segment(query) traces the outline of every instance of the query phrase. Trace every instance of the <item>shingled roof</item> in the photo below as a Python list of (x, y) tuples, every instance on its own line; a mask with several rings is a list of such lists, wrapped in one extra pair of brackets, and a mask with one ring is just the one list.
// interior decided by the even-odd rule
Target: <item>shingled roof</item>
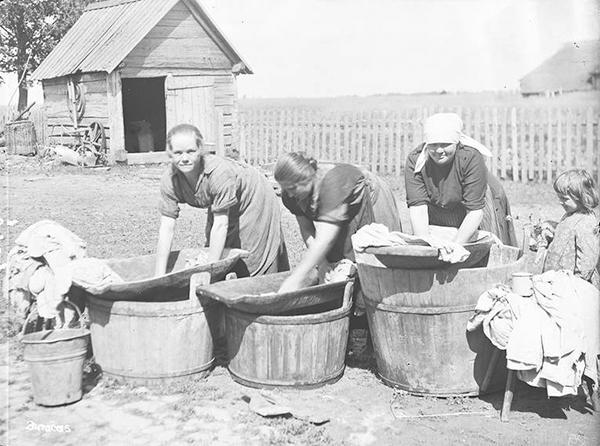
[(207, 14), (197, 0), (109, 0), (90, 4), (79, 19), (33, 73), (31, 78), (36, 80), (53, 78), (81, 72), (112, 72), (136, 46), (179, 1), (183, 2), (192, 12), (199, 23), (236, 68), (236, 72), (252, 74), (252, 71)]
[(566, 92), (592, 89), (592, 74), (599, 72), (600, 56), (600, 40), (573, 42), (565, 44), (560, 50), (520, 80), (521, 94), (532, 94), (560, 91)]

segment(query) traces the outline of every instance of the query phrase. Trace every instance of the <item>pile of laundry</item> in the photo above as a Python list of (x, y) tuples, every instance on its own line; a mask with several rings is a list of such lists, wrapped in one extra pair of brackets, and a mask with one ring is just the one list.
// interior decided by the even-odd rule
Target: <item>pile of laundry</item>
[(328, 263), (319, 269), (319, 283), (325, 283), (342, 282), (352, 278), (357, 274), (357, 268), (355, 263), (348, 259), (343, 259), (334, 263)]
[(7, 264), (9, 296), (11, 304), (23, 318), (36, 303), (38, 316), (47, 319), (56, 319), (57, 327), (65, 326), (72, 318), (72, 311), (65, 308), (63, 302), (68, 295), (74, 280), (79, 284), (98, 285), (106, 283), (118, 283), (124, 281), (103, 260), (87, 257), (86, 244), (82, 239), (56, 222), (49, 220), (42, 220), (25, 229), (15, 240), (15, 246), (9, 251)]
[(474, 314), (467, 323), (467, 330), (472, 331), (482, 326), (484, 333), (497, 348), (506, 350), (507, 368), (518, 372), (519, 379), (533, 386), (546, 388), (548, 396), (576, 395), (583, 375), (596, 382), (598, 378), (597, 357), (600, 352), (600, 292), (594, 286), (566, 271), (550, 271), (533, 277), (534, 291), (532, 296), (526, 297), (513, 293), (508, 287), (498, 286), (480, 295)]
[[(451, 241), (457, 233), (457, 228), (437, 226), (431, 225), (428, 237), (418, 237), (408, 234), (396, 231), (391, 231), (384, 225), (377, 223), (373, 223), (360, 228), (352, 237), (353, 248), (358, 252), (363, 252), (370, 247), (390, 247), (407, 245), (430, 246), (438, 249), (438, 256), (439, 260), (450, 263), (459, 263), (467, 260), (470, 254), (461, 244)], [(496, 243), (501, 244), (500, 240), (494, 235), (486, 231), (476, 231), (470, 241), (472, 242), (489, 237)]]

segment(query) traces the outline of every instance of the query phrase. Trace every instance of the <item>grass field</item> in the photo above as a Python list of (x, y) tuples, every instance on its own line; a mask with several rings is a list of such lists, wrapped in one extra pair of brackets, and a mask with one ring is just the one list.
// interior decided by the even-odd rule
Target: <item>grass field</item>
[[(336, 384), (312, 391), (282, 390), (272, 394), (297, 403), (310, 412), (324, 414), (331, 420), (321, 427), (295, 418), (263, 418), (250, 411), (246, 400), (256, 392), (234, 383), (223, 366), (218, 366), (206, 380), (191, 379), (180, 385), (155, 389), (124, 385), (103, 377), (97, 382), (88, 376), (83, 400), (73, 405), (48, 409), (32, 403), (29, 379), (17, 338), (13, 337), (0, 343), (0, 385), (9, 385), (9, 408), (8, 445), (153, 444), (342, 445), (455, 444), (598, 444), (598, 414), (592, 415), (582, 398), (548, 400), (543, 391), (520, 385), (510, 423), (500, 423), (498, 416), (503, 394), (497, 393), (479, 398), (453, 398), (443, 399), (411, 396), (383, 385), (375, 375), (372, 356), (360, 361), (350, 359), (343, 378)], [(154, 252), (159, 217), (157, 211), (159, 167), (113, 167), (107, 172), (42, 164), (35, 159), (10, 157), (2, 186), (2, 210), (4, 218), (18, 221), (14, 227), (2, 226), (4, 236), (3, 254), (23, 229), (42, 218), (55, 220), (87, 241), (90, 257), (128, 257)], [(519, 225), (530, 218), (557, 218), (561, 213), (549, 185), (504, 183)], [(184, 206), (178, 224), (174, 249), (203, 245), (204, 212)], [(304, 250), (293, 216), (285, 211), (283, 224), (292, 264), (297, 264)], [(28, 429), (31, 422), (41, 425), (70, 425), (71, 433), (44, 432)], [(387, 178), (393, 185), (399, 200), (403, 201), (402, 178)], [(411, 417), (405, 420), (395, 418), (389, 408), (394, 408)]]
[(480, 107), (506, 107), (510, 106), (527, 107), (600, 107), (600, 94), (596, 92), (577, 92), (551, 98), (541, 97), (534, 97), (524, 98), (517, 92), (480, 92), (474, 93), (461, 92), (451, 93), (392, 94), (365, 96), (349, 96), (326, 98), (243, 98), (239, 100), (242, 111), (246, 108), (301, 108), (340, 112), (379, 111), (394, 111), (409, 108), (432, 107), (454, 108), (459, 107), (471, 108)]

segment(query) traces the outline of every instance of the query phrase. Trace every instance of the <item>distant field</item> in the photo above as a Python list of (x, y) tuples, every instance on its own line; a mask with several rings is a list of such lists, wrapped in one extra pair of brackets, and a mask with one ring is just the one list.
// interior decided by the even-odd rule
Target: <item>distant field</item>
[(348, 111), (395, 110), (417, 107), (487, 107), (500, 106), (563, 107), (589, 107), (600, 108), (600, 92), (580, 92), (567, 94), (553, 98), (539, 97), (523, 98), (518, 92), (498, 92), (427, 94), (391, 94), (367, 96), (348, 96), (328, 98), (240, 98), (241, 109), (258, 108), (303, 108), (316, 109), (324, 111)]

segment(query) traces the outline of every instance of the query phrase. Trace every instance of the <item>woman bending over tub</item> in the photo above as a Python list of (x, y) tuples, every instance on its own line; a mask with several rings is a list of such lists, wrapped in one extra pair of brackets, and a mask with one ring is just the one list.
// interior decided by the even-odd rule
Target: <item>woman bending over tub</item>
[(290, 270), (280, 221), (281, 211), (276, 194), (264, 175), (252, 167), (242, 163), (208, 153), (203, 148), (203, 136), (194, 125), (180, 124), (171, 129), (167, 136), (167, 152), (171, 161), (161, 180), (160, 189), (161, 197), (159, 207), (161, 215), (155, 270), (156, 275), (164, 275), (181, 202), (197, 208), (207, 208), (206, 236), (209, 262), (220, 260), (225, 248), (239, 248), (249, 251), (249, 257), (240, 263), (235, 271), (240, 276), (252, 276)]
[(477, 229), (486, 230), (496, 235), (504, 244), (516, 246), (517, 242), (512, 221), (508, 200), (500, 182), (487, 169), (484, 158), (492, 153), (483, 145), (462, 133), (463, 123), (459, 116), (453, 113), (440, 113), (430, 116), (424, 123), (424, 142), (408, 155), (405, 170), (406, 195), (413, 232), (416, 236), (426, 236), (429, 232), (429, 225), (454, 227), (458, 230), (453, 242), (463, 244), (469, 241)]
[(281, 155), (276, 164), (274, 175), (281, 188), (282, 203), (296, 218), (304, 241), (308, 249), (300, 263), (280, 287), (280, 292), (292, 291), (304, 287), (313, 269), (327, 262), (336, 262), (344, 258), (355, 260), (350, 238), (360, 227), (376, 222), (386, 225), (390, 231), (400, 231), (401, 227), (398, 209), (389, 185), (375, 175), (350, 164), (338, 164), (328, 169), (317, 166), (317, 162), (301, 153), (292, 152)]

